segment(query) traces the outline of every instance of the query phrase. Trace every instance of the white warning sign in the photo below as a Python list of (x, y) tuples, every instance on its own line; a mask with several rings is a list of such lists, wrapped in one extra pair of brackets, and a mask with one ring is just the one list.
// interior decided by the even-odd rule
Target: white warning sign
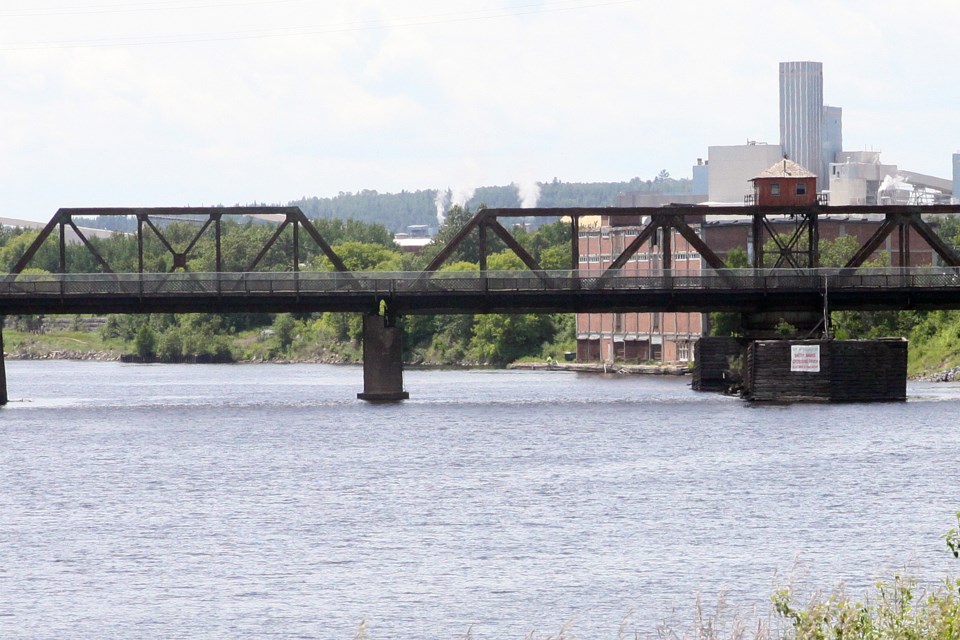
[(820, 345), (791, 345), (791, 372), (820, 372)]

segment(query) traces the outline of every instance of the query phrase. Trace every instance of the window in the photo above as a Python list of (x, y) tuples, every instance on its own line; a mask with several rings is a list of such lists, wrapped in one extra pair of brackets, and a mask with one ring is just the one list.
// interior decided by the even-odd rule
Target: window
[(778, 183), (772, 183), (770, 186), (770, 192), (772, 196), (779, 196), (780, 194), (780, 184)]
[(804, 183), (798, 182), (796, 185), (796, 195), (805, 195), (806, 193), (806, 184)]

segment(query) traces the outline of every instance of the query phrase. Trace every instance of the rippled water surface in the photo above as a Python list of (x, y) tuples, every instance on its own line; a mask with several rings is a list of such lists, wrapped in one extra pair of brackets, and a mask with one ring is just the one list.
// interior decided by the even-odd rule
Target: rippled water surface
[(360, 368), (312, 365), (154, 366), (66, 362), (11, 362), (6, 365), (11, 402), (0, 414), (0, 637), (353, 638), (364, 619), (368, 638), (517, 638), (558, 631), (565, 623), (580, 638), (616, 638), (621, 623), (647, 637), (663, 619), (681, 623), (691, 618), (697, 593), (710, 603), (724, 590), (731, 605), (765, 614), (770, 592), (790, 579), (828, 588), (843, 579), (851, 592), (862, 592), (875, 578), (903, 569), (930, 580), (956, 569), (940, 538), (960, 504), (960, 387), (911, 384), (909, 403), (879, 405), (750, 407), (733, 398), (692, 393), (684, 379), (585, 376), (559, 372), (407, 371), (410, 402), (374, 406), (355, 400), (362, 379)]

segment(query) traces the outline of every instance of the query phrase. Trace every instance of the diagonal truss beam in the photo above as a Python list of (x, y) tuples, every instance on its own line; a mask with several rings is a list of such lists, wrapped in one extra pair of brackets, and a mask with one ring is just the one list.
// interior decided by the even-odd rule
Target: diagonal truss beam
[[(818, 263), (819, 249), (819, 228), (818, 209), (810, 208), (803, 208), (799, 210), (788, 211), (790, 216), (800, 218), (792, 232), (778, 234), (769, 215), (784, 214), (783, 210), (753, 212), (753, 222), (754, 268), (764, 268), (764, 257), (768, 252), (763, 249), (768, 238), (776, 247), (776, 258), (772, 267), (781, 268), (788, 266), (796, 269), (817, 267)], [(805, 236), (808, 245), (804, 248), (801, 243)], [(800, 258), (805, 255), (806, 261)]]
[(463, 226), (448, 243), (433, 259), (423, 270), (424, 275), (437, 271), (463, 242), (473, 230), (477, 228), (487, 217), (486, 211), (480, 211)]
[(938, 236), (931, 226), (919, 216), (911, 217), (911, 225), (918, 233), (921, 237), (944, 261), (947, 265), (955, 267), (960, 266), (960, 254)]
[(674, 215), (670, 217), (669, 226), (677, 230), (680, 235), (697, 251), (710, 267), (716, 270), (725, 270), (726, 266), (723, 261), (702, 239), (686, 222), (682, 217)]
[(299, 223), (300, 227), (302, 227), (333, 265), (336, 271), (341, 272), (347, 272), (348, 270), (340, 257), (335, 253), (330, 245), (325, 240), (313, 224), (308, 219), (302, 211), (298, 209), (298, 215), (295, 224)]
[(651, 238), (662, 225), (662, 220), (651, 218), (651, 220), (611, 264), (604, 272), (600, 278), (608, 278), (621, 269), (640, 248), (646, 242)]
[(113, 271), (101, 255), (76, 225), (71, 217), (67, 222), (75, 233), (95, 259), (107, 273), (113, 273)]
[(11, 274), (17, 274), (21, 273), (35, 256), (39, 249), (55, 229), (59, 227), (64, 215), (62, 208), (54, 216), (44, 227), (22, 256), (11, 269)]
[(277, 228), (271, 237), (251, 263), (247, 268), (246, 271), (254, 271), (268, 252), (274, 245), (281, 235), (284, 230), (289, 224), (289, 220), (284, 220)]
[(552, 285), (552, 280), (544, 273), (542, 268), (539, 264), (499, 222), (494, 217), (485, 221), (485, 225), (496, 233), (504, 242), (539, 279), (548, 285)]
[[(136, 240), (137, 244), (137, 271), (144, 272), (143, 255), (144, 225), (149, 229), (168, 253), (173, 256), (174, 263), (171, 271), (180, 268), (186, 270), (186, 259), (213, 225), (216, 251), (215, 271), (220, 272), (222, 268), (221, 244), (222, 234), (220, 221), (224, 215), (241, 216), (286, 216), (250, 268), (255, 268), (274, 244), (288, 225), (293, 224), (294, 256), (293, 271), (299, 270), (300, 227), (305, 231), (332, 263), (337, 271), (346, 272), (346, 268), (342, 260), (298, 207), (189, 207), (177, 208), (162, 207), (158, 208), (82, 208), (60, 209), (42, 229), (35, 239), (10, 270), (13, 275), (22, 273), (36, 256), (39, 250), (59, 228), (59, 268), (61, 272), (67, 271), (65, 229), (69, 227), (79, 241), (105, 271), (112, 273), (117, 272), (104, 258), (74, 221), (75, 216), (128, 216), (137, 218)], [(191, 238), (184, 251), (178, 251), (173, 245), (156, 222), (158, 218), (183, 218), (192, 222), (201, 222), (190, 218), (205, 216), (199, 229)]]
[(850, 269), (859, 267), (863, 264), (894, 230), (899, 225), (899, 217), (894, 214), (888, 214), (885, 220), (869, 239), (864, 243), (850, 259), (844, 267), (846, 269)]

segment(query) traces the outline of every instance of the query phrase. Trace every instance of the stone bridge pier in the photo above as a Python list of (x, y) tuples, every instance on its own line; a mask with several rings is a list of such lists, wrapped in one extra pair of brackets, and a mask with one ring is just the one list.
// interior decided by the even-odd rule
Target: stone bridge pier
[(389, 314), (380, 315), (368, 313), (363, 315), (363, 332), (362, 337), (363, 359), (363, 377), (364, 385), (363, 392), (356, 395), (359, 399), (374, 402), (393, 402), (408, 399), (410, 394), (403, 389), (402, 332)]

